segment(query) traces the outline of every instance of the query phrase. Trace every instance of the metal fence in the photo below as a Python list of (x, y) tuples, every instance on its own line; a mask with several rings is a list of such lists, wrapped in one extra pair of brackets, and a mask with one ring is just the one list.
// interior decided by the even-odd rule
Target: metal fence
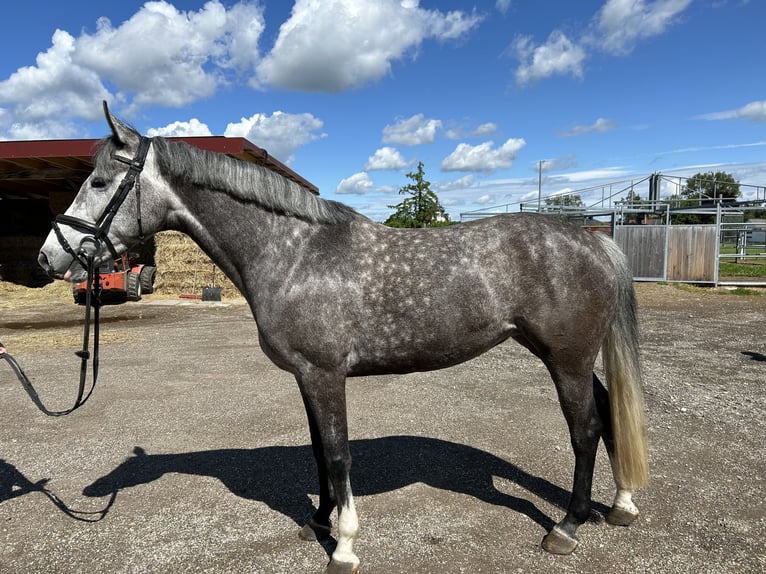
[[(608, 229), (628, 258), (635, 280), (697, 283), (701, 284), (766, 286), (766, 221), (745, 221), (745, 215), (751, 210), (763, 210), (763, 206), (738, 206), (719, 202), (714, 205), (684, 209), (674, 208), (670, 203), (645, 205), (618, 206), (611, 209), (556, 206), (551, 210), (541, 209), (544, 213), (576, 220), (591, 231)], [(682, 214), (706, 215), (712, 222), (708, 224), (676, 224), (673, 219)], [(463, 220), (497, 215), (499, 210), (491, 212), (471, 212)]]

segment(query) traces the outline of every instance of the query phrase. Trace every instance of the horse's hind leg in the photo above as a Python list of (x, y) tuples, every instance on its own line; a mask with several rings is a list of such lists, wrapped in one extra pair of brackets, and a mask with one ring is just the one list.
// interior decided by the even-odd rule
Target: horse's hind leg
[(592, 481), (596, 454), (602, 431), (602, 422), (595, 404), (591, 380), (591, 368), (580, 368), (574, 373), (548, 364), (558, 393), (561, 407), (569, 428), (571, 441), (575, 456), (575, 465), (572, 495), (566, 516), (543, 538), (542, 547), (549, 552), (556, 554), (570, 554), (578, 545), (576, 530), (590, 516)]
[[(633, 492), (622, 485), (613, 471), (617, 488), (613, 505), (606, 519), (609, 524), (620, 526), (629, 526), (637, 518), (639, 511), (632, 500)], [(593, 377), (593, 388), (598, 412), (603, 423), (602, 435), (610, 460), (614, 460), (614, 445), (611, 424), (611, 413), (608, 392), (594, 372)]]
[[(338, 542), (326, 571), (327, 574), (352, 574), (358, 570), (359, 560), (353, 552), (353, 545), (358, 529), (358, 521), (349, 479), (351, 460), (348, 441), (345, 389), (345, 375), (313, 369), (297, 378), (308, 416), (313, 448), (317, 461), (320, 484), (320, 501), (318, 510), (307, 527), (317, 534), (329, 534), (329, 515), (336, 504), (338, 511)], [(305, 526), (302, 532), (304, 538), (308, 533)], [(312, 523), (319, 526), (319, 531), (313, 527)]]

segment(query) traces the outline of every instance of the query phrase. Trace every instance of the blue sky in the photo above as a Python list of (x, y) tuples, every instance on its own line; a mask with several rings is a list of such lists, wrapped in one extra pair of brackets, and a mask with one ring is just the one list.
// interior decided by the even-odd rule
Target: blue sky
[[(539, 161), (543, 161), (543, 195), (644, 178), (653, 171), (680, 176), (711, 170), (729, 171), (743, 184), (766, 186), (766, 72), (764, 68), (766, 3), (756, 0), (537, 0), (458, 1), (412, 0), (182, 1), (132, 2), (10, 2), (0, 25), (0, 136), (2, 140), (101, 137), (107, 132), (99, 101), (106, 99), (116, 114), (149, 135), (241, 135), (278, 157), (320, 188), (321, 196), (346, 202), (376, 220), (385, 219), (418, 161), (424, 162), (426, 177), (454, 219), (466, 211), (537, 198)], [(602, 196), (598, 190), (582, 194), (588, 203)], [(755, 187), (743, 187), (746, 198), (755, 196)], [(664, 194), (675, 192), (673, 184), (666, 181)]]

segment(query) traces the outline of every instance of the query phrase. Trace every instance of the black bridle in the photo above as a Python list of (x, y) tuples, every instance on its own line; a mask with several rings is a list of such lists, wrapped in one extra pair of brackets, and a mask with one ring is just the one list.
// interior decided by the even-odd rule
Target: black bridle
[[(139, 241), (143, 241), (144, 237), (142, 225), (140, 202), (140, 183), (139, 176), (144, 167), (145, 161), (152, 139), (142, 136), (134, 159), (129, 159), (114, 153), (112, 158), (128, 165), (128, 170), (115, 193), (99, 218), (95, 223), (64, 214), (56, 216), (52, 224), (53, 229), (62, 248), (76, 260), (80, 263), (83, 268), (88, 269), (87, 257), (90, 252), (98, 253), (103, 242), (115, 260), (119, 257), (108, 235), (112, 221), (133, 187), (136, 189), (137, 218), (139, 234)], [(74, 250), (64, 236), (60, 228), (62, 224), (86, 234), (80, 243), (78, 250)], [(84, 249), (89, 242), (93, 245), (92, 249)]]
[[(97, 382), (99, 362), (99, 317), (101, 289), (98, 270), (94, 262), (103, 242), (115, 260), (119, 257), (108, 235), (111, 224), (117, 212), (124, 202), (132, 188), (136, 189), (137, 218), (140, 242), (144, 240), (140, 206), (140, 183), (139, 176), (144, 167), (147, 154), (152, 140), (142, 136), (136, 154), (132, 160), (113, 153), (113, 159), (128, 164), (128, 170), (102, 214), (95, 223), (67, 215), (58, 215), (52, 223), (52, 227), (62, 248), (85, 269), (87, 274), (83, 349), (75, 353), (81, 360), (80, 378), (78, 393), (73, 407), (62, 411), (52, 411), (45, 407), (31, 382), (18, 363), (5, 349), (0, 342), (0, 360), (6, 360), (35, 405), (47, 416), (61, 416), (69, 414), (83, 405), (92, 394)], [(85, 234), (76, 252), (66, 239), (60, 228), (63, 224)], [(93, 353), (92, 381), (89, 391), (85, 393), (87, 377), (87, 364), (91, 357), (90, 341), (91, 310), (93, 310)]]

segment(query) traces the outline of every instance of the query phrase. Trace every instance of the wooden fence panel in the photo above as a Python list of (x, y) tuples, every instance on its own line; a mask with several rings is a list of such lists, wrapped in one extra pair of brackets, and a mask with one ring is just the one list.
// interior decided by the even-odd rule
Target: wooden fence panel
[(667, 279), (671, 281), (688, 281), (711, 282), (715, 281), (717, 232), (716, 225), (675, 225), (670, 227), (668, 247)]
[(665, 264), (666, 226), (642, 226), (636, 225), (634, 226), (616, 226), (615, 231), (615, 240), (626, 255), (634, 278), (661, 280), (665, 278), (664, 270)]

